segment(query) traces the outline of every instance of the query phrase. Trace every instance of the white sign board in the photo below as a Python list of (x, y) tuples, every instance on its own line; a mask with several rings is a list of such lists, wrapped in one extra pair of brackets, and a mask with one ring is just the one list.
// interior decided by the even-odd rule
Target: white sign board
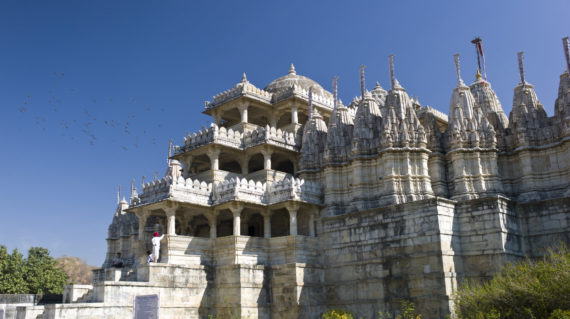
[(134, 319), (159, 319), (159, 295), (155, 294), (156, 295), (143, 295), (135, 296), (134, 305), (133, 304), (134, 310), (133, 308)]

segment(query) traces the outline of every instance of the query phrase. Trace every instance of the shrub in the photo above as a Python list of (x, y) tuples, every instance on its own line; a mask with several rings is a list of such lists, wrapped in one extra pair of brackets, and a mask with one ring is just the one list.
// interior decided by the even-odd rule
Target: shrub
[(489, 282), (482, 284), (467, 282), (461, 285), (456, 294), (456, 314), (458, 318), (569, 318), (570, 302), (570, 253), (566, 247), (562, 246), (554, 251), (550, 250), (542, 260), (536, 261), (528, 260), (517, 264), (507, 265), (501, 273), (492, 278)]
[(322, 315), (322, 319), (354, 319), (354, 315), (348, 311), (337, 309), (333, 309), (326, 312)]

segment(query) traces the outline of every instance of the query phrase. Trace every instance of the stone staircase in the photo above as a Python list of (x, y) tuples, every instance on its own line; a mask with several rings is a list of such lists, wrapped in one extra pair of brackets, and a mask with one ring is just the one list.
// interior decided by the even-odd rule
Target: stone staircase
[(93, 293), (93, 289), (89, 289), (87, 293), (86, 293), (75, 301), (72, 303), (87, 303), (92, 302)]

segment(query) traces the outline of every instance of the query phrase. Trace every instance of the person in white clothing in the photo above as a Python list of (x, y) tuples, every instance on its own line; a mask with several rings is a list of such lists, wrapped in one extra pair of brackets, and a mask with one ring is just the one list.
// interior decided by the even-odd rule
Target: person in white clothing
[(152, 239), (153, 251), (152, 249), (153, 262), (158, 262), (159, 258), (160, 245), (160, 241), (164, 238), (164, 234), (161, 236), (160, 237), (158, 232), (155, 232), (153, 237)]

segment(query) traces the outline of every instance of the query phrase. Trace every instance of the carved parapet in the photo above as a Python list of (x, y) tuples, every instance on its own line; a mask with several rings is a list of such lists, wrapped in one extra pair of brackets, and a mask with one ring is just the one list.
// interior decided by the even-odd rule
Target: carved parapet
[(209, 205), (212, 188), (212, 183), (200, 182), (199, 180), (185, 179), (181, 176), (175, 181), (169, 176), (160, 180), (145, 184), (141, 194), (137, 196), (133, 202), (133, 207), (152, 203), (156, 203), (168, 199), (172, 199), (177, 201), (186, 202), (203, 205)]
[(246, 202), (264, 205), (268, 205), (293, 200), (303, 201), (308, 203), (321, 204), (322, 190), (320, 184), (313, 182), (295, 178), (287, 178), (280, 181), (264, 183), (257, 181), (235, 178), (228, 181), (224, 181), (215, 185), (213, 197), (213, 204), (217, 205), (222, 203), (234, 201)]
[(301, 145), (300, 140), (298, 137), (299, 134), (278, 129), (273, 126), (266, 125), (266, 128), (261, 127), (257, 128), (257, 129), (247, 133), (244, 136), (244, 147), (247, 148), (256, 146), (265, 143), (278, 146), (292, 150), (297, 151), (300, 149)]
[(248, 81), (244, 80), (236, 85), (231, 89), (220, 93), (214, 96), (212, 102), (205, 105), (205, 109), (210, 109), (225, 103), (238, 97), (243, 96), (249, 96), (270, 103), (272, 98), (272, 93), (263, 90), (256, 87)]

